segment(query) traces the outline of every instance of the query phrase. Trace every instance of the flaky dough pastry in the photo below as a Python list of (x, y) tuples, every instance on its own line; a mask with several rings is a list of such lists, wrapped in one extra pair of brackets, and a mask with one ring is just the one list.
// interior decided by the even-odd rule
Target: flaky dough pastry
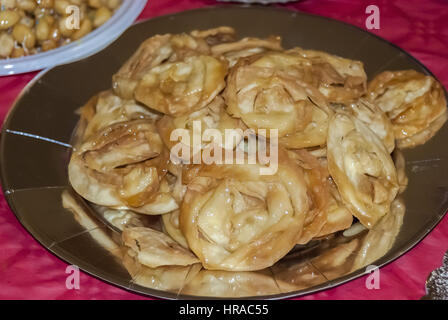
[[(352, 266), (360, 267), (387, 251), (402, 222), (404, 206), (397, 196), (405, 191), (408, 183), (404, 155), (400, 149), (418, 146), (432, 138), (445, 123), (448, 117), (444, 88), (432, 77), (410, 70), (381, 72), (368, 83), (363, 63), (324, 52), (300, 48), (284, 49), (280, 36), (268, 35), (263, 39), (252, 37), (238, 38), (235, 29), (225, 26), (204, 30), (194, 30), (189, 33), (156, 35), (146, 40), (112, 77), (112, 88), (94, 95), (79, 111), (81, 119), (76, 131), (73, 151), (68, 168), (69, 179), (73, 188), (122, 233), (122, 252), (114, 248), (115, 256), (119, 256), (137, 284), (175, 292), (238, 296), (237, 290), (256, 295), (276, 293), (279, 288), (292, 288), (292, 283), (266, 275), (266, 268), (284, 268), (289, 257), (276, 264), (293, 250), (337, 237), (340, 232), (349, 239), (302, 267), (317, 281), (322, 277), (313, 275), (314, 267), (325, 272), (326, 277), (338, 277), (341, 270), (350, 271)], [(259, 173), (269, 165), (249, 146), (253, 143), (268, 155), (277, 155), (278, 168), (266, 176)], [(233, 163), (203, 161), (222, 152), (233, 154)], [(364, 238), (349, 238), (366, 228), (373, 230)], [(225, 137), (228, 132), (233, 141), (218, 141), (210, 132)], [(246, 161), (241, 165), (233, 152), (242, 152)], [(256, 153), (255, 162), (248, 164), (247, 159)], [(204, 138), (206, 131), (210, 136), (197, 142), (192, 136)], [(386, 227), (395, 231), (380, 236)], [(185, 140), (178, 136), (180, 130), (187, 135)], [(365, 255), (353, 254), (361, 247)]]
[(273, 264), (287, 253), (295, 244), (300, 235), (309, 205), (306, 192), (306, 185), (302, 170), (285, 153), (275, 176), (265, 176), (260, 180), (259, 165), (232, 165), (208, 166), (201, 168), (196, 178), (189, 184), (180, 213), (180, 227), (187, 240), (189, 247), (198, 257), (206, 269), (245, 271), (263, 269)]
[(366, 227), (371, 228), (383, 216), (389, 212), (391, 202), (394, 200), (399, 188), (396, 168), (386, 148), (379, 138), (361, 121), (351, 115), (337, 112), (330, 121), (327, 145), (328, 168), (332, 177), (337, 185), (343, 200), (353, 213)]
[(369, 83), (368, 92), (368, 98), (379, 106), (389, 117), (392, 123), (397, 144), (401, 148), (412, 147), (424, 143), (432, 137), (441, 127), (445, 122), (447, 118), (446, 98), (443, 88), (433, 77), (424, 75), (413, 70), (406, 70), (402, 71), (386, 71), (378, 75)]

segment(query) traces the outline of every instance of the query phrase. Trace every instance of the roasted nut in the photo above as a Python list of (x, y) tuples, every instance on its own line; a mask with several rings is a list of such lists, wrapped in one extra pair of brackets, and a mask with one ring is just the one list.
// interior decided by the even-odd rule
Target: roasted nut
[(20, 19), (19, 23), (23, 24), (30, 28), (33, 28), (35, 24), (35, 20), (32, 18), (28, 16), (25, 16)]
[(12, 34), (14, 38), (18, 43), (22, 44), (22, 46), (28, 49), (32, 49), (34, 46), (36, 42), (36, 37), (32, 29), (22, 24), (18, 24), (14, 26)]
[(83, 37), (87, 34), (92, 30), (92, 23), (89, 19), (85, 19), (81, 22), (80, 29), (75, 32), (71, 37), (72, 40), (77, 40)]
[(29, 12), (33, 12), (37, 7), (37, 5), (35, 1), (33, 0), (17, 0), (17, 7), (22, 10)]
[(62, 16), (68, 15), (67, 14), (67, 7), (70, 6), (70, 2), (66, 0), (55, 0), (54, 5), (54, 10), (59, 14)]
[(37, 0), (39, 8), (41, 8), (52, 9), (54, 5), (54, 0)]
[(57, 45), (55, 41), (51, 39), (44, 41), (41, 45), (42, 51), (48, 51), (57, 48)]
[[(111, 18), (112, 14), (121, 4), (123, 0), (0, 0), (0, 32), (5, 31), (6, 35), (2, 35), (4, 46), (1, 51), (0, 59), (9, 58), (15, 58), (53, 49), (84, 37), (94, 29), (102, 25)], [(10, 47), (10, 38), (13, 42), (13, 48)], [(73, 7), (78, 10), (69, 10)]]
[(10, 58), (18, 58), (26, 55), (26, 53), (24, 49), (20, 47), (15, 47), (17, 48), (14, 48), (10, 56), (12, 57)]
[(46, 20), (40, 20), (36, 28), (36, 37), (38, 41), (43, 41), (48, 39), (50, 34), (50, 27)]
[(8, 29), (12, 27), (17, 23), (18, 23), (20, 19), (20, 15), (16, 12), (11, 10), (7, 10), (3, 11), (0, 11), (0, 30), (4, 30)]
[(0, 36), (0, 57), (7, 57), (12, 53), (14, 46), (14, 40), (11, 36), (6, 33), (1, 33)]
[(59, 20), (58, 25), (61, 35), (65, 37), (69, 37), (73, 34), (75, 30), (70, 28), (68, 28), (68, 22), (69, 17), (67, 17)]
[(16, 0), (0, 0), (0, 6), (6, 9), (14, 9), (16, 6)]
[(100, 7), (96, 12), (94, 20), (94, 26), (97, 27), (101, 26), (102, 25), (111, 18), (112, 14), (112, 13), (108, 8), (104, 7)]
[(89, 0), (88, 2), (89, 6), (93, 7), (94, 8), (99, 8), (103, 5), (103, 1), (99, 0)]
[(121, 4), (121, 0), (107, 0), (107, 7), (112, 10), (113, 10), (117, 9), (120, 5)]

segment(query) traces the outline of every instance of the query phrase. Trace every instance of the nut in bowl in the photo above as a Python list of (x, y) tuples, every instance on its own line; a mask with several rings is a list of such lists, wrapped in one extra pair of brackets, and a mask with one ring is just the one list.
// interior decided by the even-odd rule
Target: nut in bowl
[[(77, 60), (88, 56), (100, 50), (118, 37), (125, 29), (131, 25), (143, 8), (147, 1), (141, 0), (36, 0), (2, 0), (0, 10), (0, 75), (14, 74), (33, 71)], [(104, 29), (105, 24), (110, 27)]]
[[(207, 30), (196, 30), (178, 34), (156, 35), (146, 40), (112, 78), (112, 88), (96, 95), (82, 108), (75, 146), (68, 168), (71, 185), (78, 194), (108, 214), (107, 220), (123, 232), (116, 254), (139, 285), (193, 295), (218, 296), (264, 295), (299, 290), (307, 281), (315, 285), (366, 266), (389, 250), (403, 223), (405, 206), (400, 196), (408, 184), (401, 150), (427, 142), (446, 121), (447, 113), (444, 91), (434, 78), (412, 71), (387, 71), (368, 80), (362, 61), (355, 61), (323, 52), (300, 48), (284, 49), (278, 36), (238, 39), (233, 28), (224, 26)], [(311, 262), (292, 263), (300, 254), (313, 250), (313, 244), (326, 240), (331, 249)], [(215, 143), (224, 131), (233, 133), (232, 143)], [(270, 174), (259, 174), (269, 161), (276, 161), (276, 169)], [(194, 155), (186, 156), (174, 147), (181, 144)], [(187, 132), (189, 138), (184, 140), (173, 132)], [(205, 154), (216, 159), (211, 163), (203, 162)], [(266, 276), (275, 269), (276, 280)], [(201, 130), (195, 132), (195, 123), (200, 124)], [(67, 199), (65, 205), (75, 211)], [(117, 217), (128, 217), (111, 219), (111, 211)], [(261, 157), (260, 147), (267, 157)]]

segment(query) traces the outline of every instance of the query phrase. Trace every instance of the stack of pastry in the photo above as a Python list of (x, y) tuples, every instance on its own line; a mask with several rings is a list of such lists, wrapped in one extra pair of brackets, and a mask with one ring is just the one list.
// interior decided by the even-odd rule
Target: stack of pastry
[[(253, 271), (270, 267), (287, 254), (293, 247), (349, 228), (356, 219), (367, 229), (373, 228), (383, 216), (390, 214), (392, 203), (406, 183), (391, 155), (394, 149), (419, 145), (429, 140), (446, 121), (447, 113), (445, 96), (441, 85), (433, 78), (414, 71), (385, 71), (368, 83), (363, 63), (321, 52), (296, 48), (285, 50), (279, 37), (236, 39), (235, 30), (227, 26), (214, 29), (181, 34), (156, 35), (146, 40), (113, 77), (112, 88), (93, 97), (82, 109), (77, 141), (69, 166), (69, 177), (74, 190), (86, 200), (130, 219), (116, 219), (128, 257), (147, 267), (198, 265), (210, 270)], [(236, 164), (188, 164), (195, 153), (202, 153), (210, 146), (204, 142), (196, 151), (191, 141), (184, 142), (193, 152), (186, 156), (171, 153), (176, 142), (169, 138), (175, 129), (193, 130), (193, 121), (200, 121), (202, 129), (235, 130), (236, 140), (219, 148), (247, 150), (245, 136), (238, 133), (250, 128), (258, 138), (273, 144), (269, 129), (277, 129), (278, 136), (278, 170), (272, 175), (259, 175), (263, 162)], [(147, 215), (160, 217), (158, 226), (144, 223)]]

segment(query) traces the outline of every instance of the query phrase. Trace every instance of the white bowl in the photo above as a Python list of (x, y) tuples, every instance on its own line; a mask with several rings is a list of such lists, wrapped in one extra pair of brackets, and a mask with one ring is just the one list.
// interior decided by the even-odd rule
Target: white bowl
[(110, 19), (102, 26), (80, 39), (67, 45), (45, 52), (19, 58), (7, 59), (0, 59), (0, 76), (17, 74), (29, 72), (68, 63), (85, 58), (103, 49), (120, 36), (135, 20), (139, 16), (146, 4), (147, 0), (123, 0), (122, 4)]

